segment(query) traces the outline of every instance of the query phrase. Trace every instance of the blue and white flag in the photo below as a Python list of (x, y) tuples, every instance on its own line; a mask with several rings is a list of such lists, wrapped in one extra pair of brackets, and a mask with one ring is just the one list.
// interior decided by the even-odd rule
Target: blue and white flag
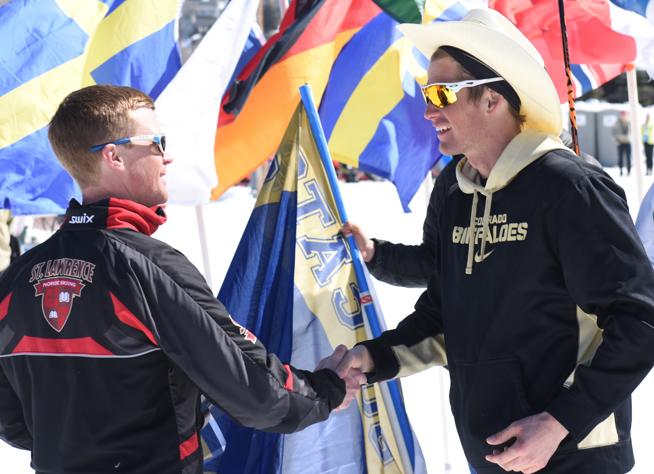
[(97, 83), (132, 86), (156, 98), (182, 65), (176, 42), (176, 22), (180, 0), (13, 0), (0, 7), (0, 141), (0, 208), (10, 208), (14, 214), (62, 214), (72, 196), (79, 198), (79, 192), (72, 179), (56, 159), (47, 139), (47, 125), (63, 98), (74, 90)]
[[(253, 331), (270, 351), (276, 353), (282, 361), (304, 369), (313, 370), (321, 358), (329, 355), (338, 344), (353, 345), (374, 335), (384, 327), (377, 321), (372, 321), (362, 307), (374, 304), (367, 282), (356, 277), (355, 266), (359, 251), (351, 248), (339, 231), (342, 223), (337, 207), (338, 189), (331, 186), (310, 127), (304, 106), (299, 104), (275, 157), (220, 292), (219, 297), (236, 321)], [(203, 439), (213, 453), (205, 463), (205, 471), (246, 474), (362, 472), (377, 473), (417, 473), (426, 471), (421, 451), (408, 423), (398, 381), (364, 386), (357, 401), (345, 410), (333, 413), (328, 420), (291, 435), (266, 433), (241, 427), (214, 408), (209, 421), (202, 433)]]
[(609, 0), (614, 4), (623, 9), (636, 12), (638, 14), (650, 20), (650, 22), (654, 24), (654, 1), (650, 0)]

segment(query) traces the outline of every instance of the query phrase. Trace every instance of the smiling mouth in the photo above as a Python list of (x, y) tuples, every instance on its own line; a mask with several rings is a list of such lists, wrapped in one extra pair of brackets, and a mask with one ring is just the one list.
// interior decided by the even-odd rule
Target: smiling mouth
[(441, 134), (446, 132), (452, 129), (450, 128), (452, 127), (435, 127), (437, 134)]

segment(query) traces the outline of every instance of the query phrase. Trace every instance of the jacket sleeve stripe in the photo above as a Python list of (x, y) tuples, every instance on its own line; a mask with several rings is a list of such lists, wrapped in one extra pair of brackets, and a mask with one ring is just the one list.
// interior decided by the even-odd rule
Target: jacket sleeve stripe
[(284, 388), (289, 391), (293, 391), (294, 383), (293, 384), (294, 380), (293, 374), (288, 364), (284, 364), (284, 368), (287, 374), (286, 382), (285, 383)]
[(125, 324), (138, 330), (144, 333), (146, 337), (150, 340), (153, 345), (158, 346), (158, 344), (153, 334), (118, 298), (114, 294), (109, 292), (113, 305), (115, 314), (118, 319)]
[(0, 321), (4, 319), (8, 313), (8, 310), (11, 299), (13, 293), (11, 293), (5, 297), (0, 304)]
[(24, 353), (41, 354), (60, 354), (83, 355), (112, 355), (112, 353), (90, 337), (86, 337), (70, 339), (53, 339), (23, 336), (12, 352), (14, 354)]

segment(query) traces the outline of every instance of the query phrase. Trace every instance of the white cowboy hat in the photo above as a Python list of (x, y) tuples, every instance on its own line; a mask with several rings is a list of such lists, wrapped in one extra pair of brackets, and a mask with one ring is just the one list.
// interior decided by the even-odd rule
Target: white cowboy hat
[(510, 84), (519, 96), (521, 103), (520, 113), (526, 116), (525, 128), (558, 136), (562, 128), (562, 116), (558, 96), (553, 83), (544, 66), (544, 62), (538, 51), (519, 29), (500, 13), (491, 9), (473, 9), (468, 12), (462, 20), (433, 23), (428, 25), (406, 24), (398, 25), (399, 30), (429, 59), (440, 46), (451, 46), (462, 50), (471, 55), (496, 72)]

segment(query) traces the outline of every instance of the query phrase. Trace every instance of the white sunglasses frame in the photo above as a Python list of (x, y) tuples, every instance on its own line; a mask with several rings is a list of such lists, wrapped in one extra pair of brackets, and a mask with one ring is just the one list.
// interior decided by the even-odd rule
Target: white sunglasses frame
[(455, 82), (447, 83), (436, 82), (427, 84), (420, 87), (423, 91), (427, 88), (431, 86), (438, 85), (443, 86), (449, 89), (456, 94), (458, 92), (462, 89), (484, 84), (495, 82), (503, 81), (505, 79), (501, 77), (493, 77), (495, 78), (490, 78), (474, 80), (467, 80)]

